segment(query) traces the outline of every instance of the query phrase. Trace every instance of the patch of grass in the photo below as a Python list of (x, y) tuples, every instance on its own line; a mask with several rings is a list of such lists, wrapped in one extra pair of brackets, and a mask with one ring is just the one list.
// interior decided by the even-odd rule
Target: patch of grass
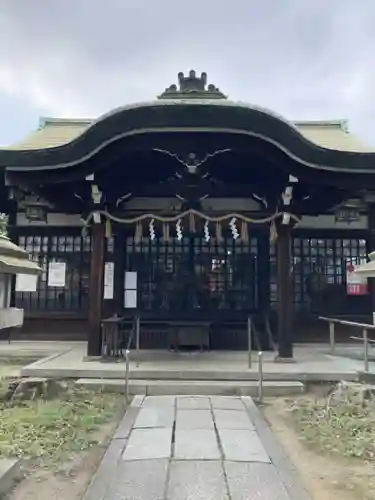
[(6, 357), (0, 357), (0, 365), (6, 365), (25, 366), (31, 364), (41, 359), (41, 356), (37, 357), (21, 357), (10, 356)]
[(74, 388), (70, 388), (67, 393), (62, 395), (62, 399), (56, 399), (49, 401), (28, 401), (12, 405), (8, 403), (0, 403), (0, 456), (15, 457), (37, 459), (44, 465), (60, 464), (68, 459), (77, 452), (85, 450), (96, 444), (95, 432), (99, 430), (101, 425), (117, 419), (120, 411), (124, 410), (124, 397), (114, 394), (109, 394)]
[(371, 401), (364, 405), (351, 403), (344, 403), (329, 407), (326, 399), (318, 399), (314, 400), (306, 398), (291, 402), (289, 407), (295, 424), (303, 438), (313, 447), (319, 451), (349, 457), (354, 457), (371, 462), (375, 462), (375, 402)]

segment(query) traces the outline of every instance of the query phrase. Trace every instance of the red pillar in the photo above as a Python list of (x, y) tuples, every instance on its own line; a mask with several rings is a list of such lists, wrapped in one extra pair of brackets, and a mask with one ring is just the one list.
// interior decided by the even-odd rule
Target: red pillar
[(88, 318), (89, 326), (88, 337), (87, 356), (101, 356), (101, 328), (103, 296), (104, 272), (105, 242), (105, 224), (93, 224), (92, 229), (92, 248), (90, 268), (89, 293), (89, 307)]

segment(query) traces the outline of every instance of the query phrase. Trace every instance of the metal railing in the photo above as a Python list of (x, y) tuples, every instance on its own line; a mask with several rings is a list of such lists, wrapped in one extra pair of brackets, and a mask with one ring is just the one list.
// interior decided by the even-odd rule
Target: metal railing
[(258, 401), (261, 402), (263, 401), (263, 352), (259, 350), (258, 355)]
[[(247, 322), (248, 346), (248, 368), (252, 368), (252, 345), (253, 341), (252, 338), (254, 333), (255, 341), (258, 349), (260, 349), (259, 339), (258, 332), (255, 327), (253, 319), (249, 315)], [(258, 350), (258, 401), (261, 402), (263, 401), (263, 387), (264, 383), (263, 368), (263, 351)]]
[(249, 316), (247, 320), (247, 325), (248, 345), (248, 368), (251, 368), (252, 366), (252, 337), (253, 325), (253, 321), (251, 317)]
[(138, 355), (140, 348), (140, 316), (136, 315), (134, 319), (132, 328), (130, 333), (125, 352), (125, 397), (128, 404), (130, 401), (129, 388), (130, 370), (130, 348), (135, 337), (136, 351)]
[(261, 347), (259, 337), (259, 333), (254, 323), (253, 317), (249, 316), (247, 320), (247, 325), (248, 347), (248, 368), (252, 368), (252, 356), (253, 338), (254, 340), (256, 345), (256, 349), (259, 351)]
[(269, 314), (265, 314), (264, 320), (265, 324), (265, 327), (269, 342), (271, 347), (274, 353), (277, 349), (277, 346), (274, 340), (272, 332), (271, 324), (269, 316)]
[(367, 372), (369, 371), (369, 359), (368, 348), (370, 343), (375, 344), (375, 340), (368, 338), (368, 330), (375, 330), (375, 324), (369, 324), (361, 323), (334, 318), (322, 317), (322, 316), (318, 318), (329, 323), (329, 334), (330, 350), (331, 354), (335, 354), (336, 343), (335, 342), (335, 324), (339, 324), (347, 326), (350, 326), (362, 329), (362, 337), (354, 336), (350, 336), (351, 339), (363, 341), (363, 351), (364, 371)]

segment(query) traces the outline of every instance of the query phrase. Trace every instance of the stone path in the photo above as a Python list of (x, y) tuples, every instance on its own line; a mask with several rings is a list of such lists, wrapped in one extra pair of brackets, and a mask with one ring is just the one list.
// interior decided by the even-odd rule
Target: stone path
[(277, 500), (309, 500), (288, 460), (250, 397), (198, 396), (136, 396), (117, 430), (93, 481), (86, 493), (85, 500)]

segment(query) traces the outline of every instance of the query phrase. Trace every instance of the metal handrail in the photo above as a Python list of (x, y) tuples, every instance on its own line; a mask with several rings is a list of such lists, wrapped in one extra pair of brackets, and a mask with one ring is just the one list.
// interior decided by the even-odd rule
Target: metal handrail
[(137, 332), (139, 323), (138, 319), (139, 317), (137, 314), (133, 319), (132, 327), (127, 344), (126, 349), (126, 350), (130, 350), (131, 345), (134, 339), (134, 335), (136, 334), (136, 345), (137, 350), (139, 349), (139, 332)]
[(252, 321), (252, 327), (254, 335), (254, 338), (257, 350), (259, 351), (261, 348), (261, 346), (259, 338), (259, 332), (255, 325), (253, 319)]
[(368, 333), (367, 329), (363, 329), (363, 336), (361, 337), (351, 336), (350, 338), (354, 340), (362, 340), (363, 342), (363, 346), (364, 366), (364, 370), (365, 372), (369, 372), (369, 362), (368, 349), (369, 343), (371, 343), (375, 344), (375, 340), (369, 339), (368, 337)]
[(375, 330), (375, 324), (369, 324), (356, 322), (334, 318), (322, 317), (317, 318), (324, 321), (329, 323), (330, 349), (331, 354), (335, 354), (335, 324), (339, 324), (361, 328), (362, 328), (363, 337), (351, 336), (349, 337), (354, 340), (359, 340), (363, 341), (363, 351), (364, 371), (367, 372), (369, 371), (369, 364), (368, 349), (369, 343), (375, 344), (375, 340), (369, 339), (368, 336), (368, 330)]
[(134, 318), (131, 332), (128, 341), (127, 346), (125, 352), (125, 397), (128, 404), (130, 402), (129, 391), (130, 365), (130, 348), (134, 338), (134, 335), (136, 335), (136, 351), (139, 352), (140, 344), (140, 316), (137, 314)]
[(260, 350), (261, 346), (260, 345), (259, 337), (259, 333), (255, 326), (253, 318), (250, 316), (248, 316), (247, 323), (248, 348), (248, 368), (252, 368), (252, 355), (253, 339), (253, 334), (257, 350)]
[(263, 383), (264, 379), (263, 374), (263, 352), (259, 350), (258, 355), (258, 398), (259, 402), (263, 402)]
[(252, 366), (252, 341), (253, 321), (251, 317), (252, 316), (249, 316), (247, 320), (247, 325), (248, 345), (248, 368), (251, 368)]
[(273, 351), (274, 353), (277, 349), (277, 347), (273, 339), (272, 331), (270, 323), (269, 315), (267, 314), (265, 314), (265, 325), (267, 336), (268, 334), (269, 341)]

